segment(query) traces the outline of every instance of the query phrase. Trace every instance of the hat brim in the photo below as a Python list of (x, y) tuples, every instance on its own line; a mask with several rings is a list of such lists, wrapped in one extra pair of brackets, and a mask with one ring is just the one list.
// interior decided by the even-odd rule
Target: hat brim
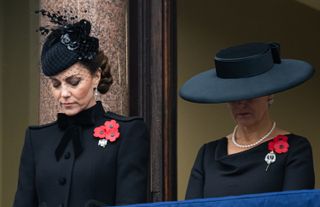
[(184, 84), (180, 90), (180, 96), (185, 100), (197, 103), (222, 103), (255, 98), (280, 92), (296, 86), (311, 78), (314, 72), (313, 67), (308, 63), (300, 60), (286, 59), (282, 59), (281, 64), (276, 64), (268, 71), (262, 74), (246, 78), (230, 79), (225, 79), (217, 77), (216, 71), (214, 68), (199, 74), (193, 77)]

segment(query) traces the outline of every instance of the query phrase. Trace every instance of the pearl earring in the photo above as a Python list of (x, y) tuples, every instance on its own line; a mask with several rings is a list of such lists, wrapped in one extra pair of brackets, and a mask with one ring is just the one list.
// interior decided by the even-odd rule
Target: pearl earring
[(94, 94), (96, 101), (98, 96), (99, 94), (99, 93), (96, 87), (92, 90), (94, 90)]
[(274, 100), (273, 98), (272, 98), (268, 100), (268, 104), (271, 105), (273, 104)]

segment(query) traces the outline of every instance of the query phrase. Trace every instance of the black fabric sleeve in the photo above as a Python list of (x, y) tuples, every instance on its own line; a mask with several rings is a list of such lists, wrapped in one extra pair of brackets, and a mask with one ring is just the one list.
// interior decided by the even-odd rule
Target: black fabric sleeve
[(142, 203), (147, 201), (147, 195), (149, 156), (149, 136), (148, 131), (145, 124), (142, 120), (135, 120), (131, 123), (128, 123), (128, 127), (127, 127), (118, 153), (117, 168), (116, 196), (115, 205), (121, 205), (138, 203)]
[(190, 199), (203, 198), (203, 194), (204, 180), (205, 179), (204, 174), (203, 162), (205, 150), (205, 146), (207, 145), (203, 145), (200, 149), (197, 155), (197, 157), (194, 164), (192, 169), (191, 172), (189, 180), (186, 194), (185, 198), (188, 199)]
[(311, 146), (307, 139), (300, 136), (295, 142), (290, 144), (293, 146), (289, 146), (288, 156), (283, 187), (283, 190), (294, 190), (309, 189), (313, 189), (315, 184), (315, 180), (313, 164), (313, 159)]
[(37, 196), (35, 186), (35, 168), (34, 159), (31, 140), (30, 131), (30, 129), (27, 129), (26, 133), (24, 146), (22, 152), (20, 161), (19, 176), (17, 191), (16, 193), (14, 202), (13, 207), (27, 207), (38, 206)]

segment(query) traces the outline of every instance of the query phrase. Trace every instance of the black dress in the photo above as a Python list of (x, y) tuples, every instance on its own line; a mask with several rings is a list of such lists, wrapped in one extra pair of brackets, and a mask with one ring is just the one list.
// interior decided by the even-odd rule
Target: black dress
[(289, 147), (287, 153), (276, 154), (276, 161), (270, 165), (266, 172), (267, 163), (265, 161), (266, 154), (269, 153), (267, 141), (253, 148), (239, 153), (227, 155), (227, 138), (225, 137), (207, 144), (203, 145), (199, 151), (190, 176), (186, 195), (186, 199), (214, 197), (269, 192), (290, 190), (309, 189), (314, 188), (314, 174), (312, 153), (310, 144), (306, 138), (292, 134), (287, 135)]
[[(142, 119), (137, 117), (129, 118), (120, 116), (110, 112), (105, 113), (99, 101), (95, 106), (80, 113), (73, 117), (58, 117), (58, 121), (45, 126), (31, 127), (27, 129), (24, 147), (21, 157), (20, 165), (18, 186), (13, 207), (73, 207), (96, 206), (95, 204), (116, 205), (138, 203), (146, 202), (147, 196), (148, 163), (149, 147), (149, 138), (146, 126)], [(120, 136), (116, 141), (108, 143), (104, 148), (98, 145), (98, 140), (93, 135), (95, 128), (111, 120), (115, 120), (120, 126), (119, 128)], [(69, 128), (65, 126), (71, 123), (71, 127), (79, 130), (77, 135), (77, 130), (68, 134), (67, 139), (63, 140)], [(68, 140), (71, 136), (79, 139), (74, 139)]]

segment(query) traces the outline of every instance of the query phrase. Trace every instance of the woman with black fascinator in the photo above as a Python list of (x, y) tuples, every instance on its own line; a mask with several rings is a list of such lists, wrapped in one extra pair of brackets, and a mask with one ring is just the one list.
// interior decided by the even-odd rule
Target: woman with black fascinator
[(48, 207), (58, 206), (71, 207), (114, 205), (120, 205), (146, 202), (147, 190), (149, 137), (146, 125), (140, 117), (124, 117), (111, 112), (105, 112), (101, 103), (95, 101), (95, 93), (99, 92), (103, 94), (107, 92), (112, 82), (112, 78), (106, 56), (99, 48), (99, 43), (98, 39), (90, 35), (91, 23), (86, 20), (77, 21), (69, 24), (62, 16), (42, 10), (42, 14), (48, 17), (59, 26), (49, 31), (46, 27), (39, 30), (44, 34), (49, 33), (42, 48), (41, 59), (43, 74), (50, 78), (52, 94), (60, 105), (63, 112), (58, 114), (57, 121), (46, 125), (29, 127), (26, 131), (25, 141), (21, 157), (18, 186), (13, 207), (33, 207), (37, 206)]

